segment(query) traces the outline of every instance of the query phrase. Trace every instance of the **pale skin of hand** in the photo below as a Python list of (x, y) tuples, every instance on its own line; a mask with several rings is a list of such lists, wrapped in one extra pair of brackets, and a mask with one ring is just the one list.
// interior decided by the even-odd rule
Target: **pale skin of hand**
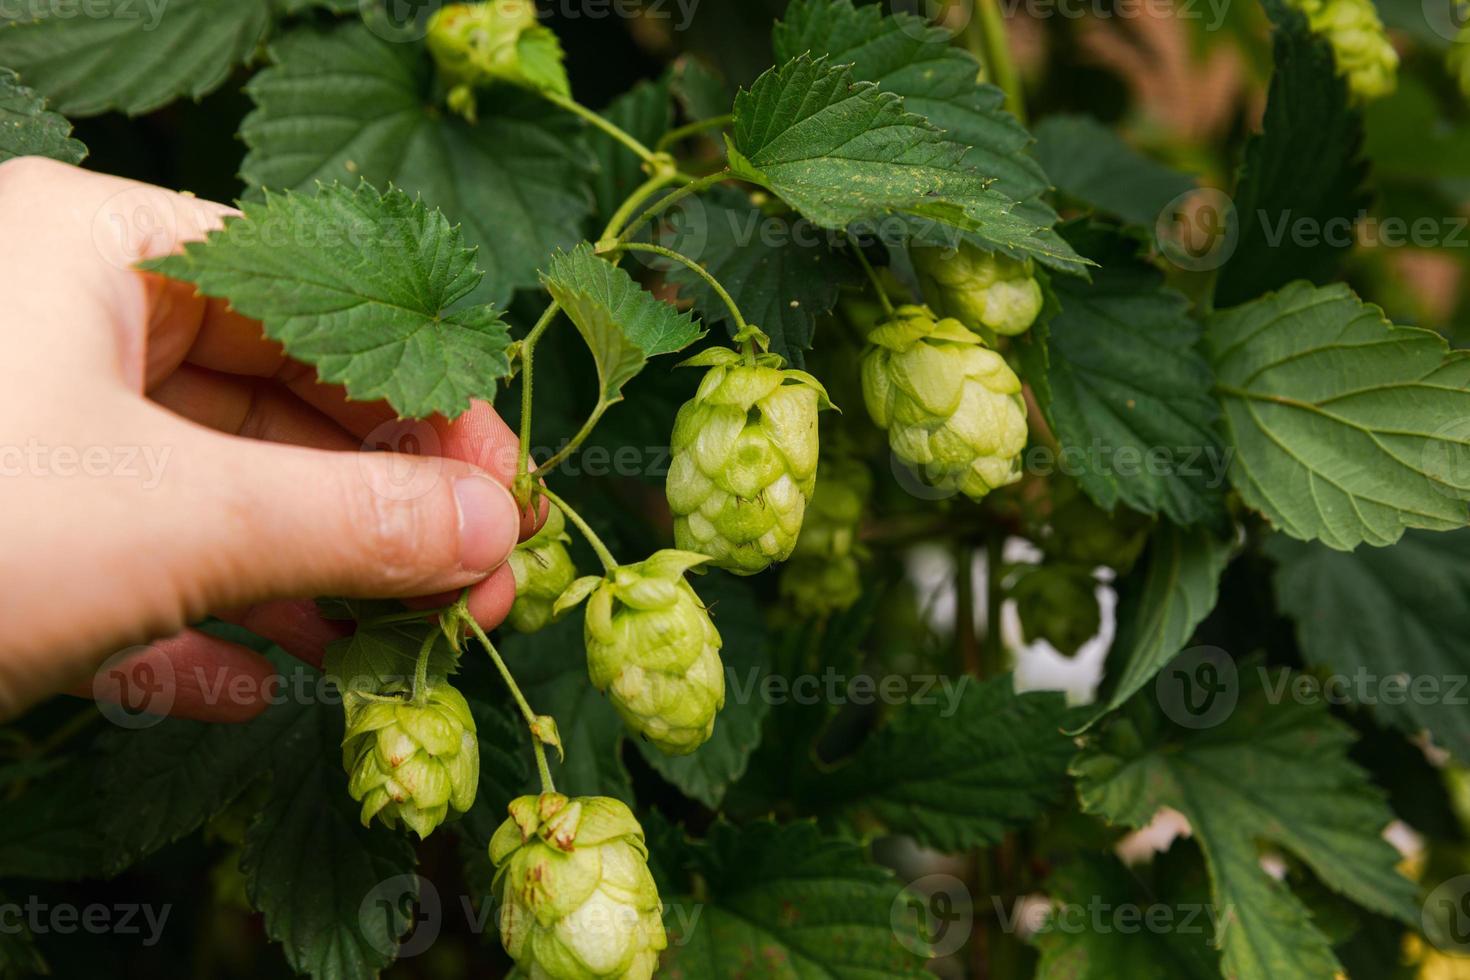
[(444, 604), (469, 587), (471, 613), (488, 629), (500, 624), (515, 596), (508, 554), (536, 525), (507, 492), (515, 467), (516, 437), (487, 404), (477, 403), (456, 421), (399, 422), (387, 404), (351, 401), (263, 337), (260, 326), (183, 284), (133, 270), (132, 261), (167, 254), (218, 226), (231, 208), (43, 160), (25, 157), (0, 166), (0, 519), (0, 721), (58, 692), (110, 696), (103, 663), (129, 647), (171, 677), (168, 713), (207, 720), (239, 722), (260, 713), (273, 695), (271, 663), (252, 651), (187, 628), (209, 614), (237, 622), (312, 664), (346, 628), (319, 615), (310, 596), (433, 597), (423, 604)]

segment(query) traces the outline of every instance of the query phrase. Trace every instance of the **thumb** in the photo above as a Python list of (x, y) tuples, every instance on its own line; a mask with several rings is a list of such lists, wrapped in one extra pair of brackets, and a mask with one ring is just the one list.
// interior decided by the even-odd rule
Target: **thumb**
[(336, 452), (265, 443), (210, 433), (194, 436), (205, 445), (169, 470), (167, 496), (192, 527), (186, 533), (198, 543), (185, 550), (186, 574), (195, 576), (206, 609), (305, 595), (340, 595), (360, 597), (403, 597), (458, 590), (483, 580), (506, 561), (519, 539), (520, 514), (508, 489), (479, 467), (455, 460), (380, 452)]

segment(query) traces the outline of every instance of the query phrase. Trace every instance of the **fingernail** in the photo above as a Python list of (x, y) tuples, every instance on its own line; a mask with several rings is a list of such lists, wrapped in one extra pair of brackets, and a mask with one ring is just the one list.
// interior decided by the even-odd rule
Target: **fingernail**
[(482, 573), (492, 571), (507, 560), (518, 539), (520, 522), (518, 510), (508, 490), (488, 477), (475, 475), (458, 478), (454, 490), (459, 512), (460, 556), (461, 567), (465, 572)]

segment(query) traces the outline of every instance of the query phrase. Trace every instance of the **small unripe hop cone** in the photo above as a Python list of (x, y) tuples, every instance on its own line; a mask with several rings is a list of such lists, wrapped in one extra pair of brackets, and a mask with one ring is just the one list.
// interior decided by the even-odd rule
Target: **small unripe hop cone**
[(432, 682), (424, 699), (415, 702), (407, 685), (396, 684), (376, 695), (348, 694), (347, 725), (343, 743), (343, 763), (349, 774), (349, 793), (362, 804), (362, 820), (365, 826), (376, 817), (393, 829), (401, 822), (424, 839), (452, 813), (465, 813), (475, 801), (480, 767), (476, 725), (464, 697), (445, 681)]
[(707, 556), (676, 550), (661, 550), (641, 563), (617, 567), (604, 578), (580, 578), (557, 603), (558, 612), (590, 595), (583, 631), (592, 685), (605, 692), (629, 729), (672, 756), (693, 752), (712, 735), (716, 715), (725, 701), (725, 679), (720, 655), (721, 639), (707, 611), (683, 573), (710, 560)]
[(915, 248), (912, 254), (914, 266), (926, 297), (942, 315), (960, 320), (965, 326), (993, 340), (995, 335), (1014, 336), (1023, 333), (1033, 325), (1043, 306), (1043, 295), (1030, 260), (1021, 261), (985, 251), (963, 241), (956, 250), (933, 248)]
[(904, 306), (868, 334), (871, 346), (863, 360), (863, 394), (874, 423), (888, 432), (891, 449), (899, 459), (915, 467), (931, 483), (979, 499), (992, 490), (1021, 479), (1021, 455), (1027, 440), (1026, 409), (1020, 381), (1003, 358), (956, 319), (938, 319), (926, 306)]
[(516, 597), (506, 623), (518, 632), (529, 633), (538, 631), (554, 620), (555, 602), (576, 579), (576, 568), (565, 546), (570, 539), (565, 530), (565, 518), (557, 507), (551, 505), (544, 524), (536, 534), (515, 548), (509, 560), (516, 583)]
[(858, 537), (872, 481), (866, 466), (854, 459), (840, 458), (820, 463), (817, 488), (807, 512), (797, 544), (789, 561), (782, 569), (780, 592), (802, 615), (819, 616), (850, 608), (861, 595), (862, 584), (858, 558), (865, 554)]
[(750, 358), (723, 347), (706, 350), (683, 364), (710, 367), (694, 397), (678, 412), (671, 441), (673, 455), (666, 486), (678, 548), (710, 556), (714, 564), (740, 575), (754, 574), (791, 555), (816, 483), (819, 411), (831, 405), (821, 384), (806, 372), (782, 368), (779, 356), (763, 353)]
[(499, 924), (503, 944), (522, 972), (534, 980), (648, 980), (656, 971), (659, 952), (668, 946), (657, 888), (647, 866), (648, 854), (641, 826), (625, 804), (606, 797), (569, 798), (557, 792), (519, 798), (509, 805), (510, 815), (492, 837), (488, 853), (496, 869), (494, 889), (500, 907)]

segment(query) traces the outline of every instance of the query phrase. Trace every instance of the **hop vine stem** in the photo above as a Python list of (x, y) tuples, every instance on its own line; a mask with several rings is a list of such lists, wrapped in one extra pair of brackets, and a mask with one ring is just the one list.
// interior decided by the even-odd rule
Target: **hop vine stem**
[(536, 492), (544, 496), (562, 511), (564, 516), (576, 526), (593, 549), (606, 571), (610, 572), (618, 568), (618, 563), (604, 543), (575, 509), (555, 493), (543, 486), (538, 486)]
[(702, 278), (716, 293), (728, 309), (735, 323), (738, 333), (746, 333), (748, 327), (738, 307), (730, 294), (721, 283), (698, 262), (674, 250), (662, 246), (646, 243), (630, 243), (619, 244), (616, 248), (617, 252), (631, 251), (655, 254), (681, 264)]
[(601, 115), (567, 96), (544, 90), (541, 95), (553, 104), (581, 118), (613, 138), (636, 154), (643, 162), (652, 163), (656, 158), (656, 153), (624, 130)]
[(536, 759), (543, 792), (556, 792), (544, 746), (536, 731), (537, 716), (520, 689), (507, 665), (482, 627), (468, 612), (462, 599), (458, 614), (487, 652), (510, 691), (527, 725)]

